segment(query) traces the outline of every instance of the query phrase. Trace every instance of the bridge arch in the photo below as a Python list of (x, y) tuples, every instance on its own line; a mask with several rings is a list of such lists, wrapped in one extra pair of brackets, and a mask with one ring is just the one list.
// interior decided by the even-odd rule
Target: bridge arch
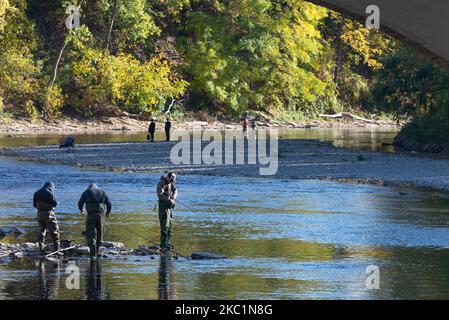
[(368, 5), (377, 5), (380, 9), (380, 15), (381, 29), (392, 36), (400, 40), (405, 42), (429, 57), (435, 62), (449, 69), (449, 24), (448, 20), (449, 12), (449, 1), (445, 0), (305, 0), (313, 3), (350, 16), (360, 21), (364, 22), (368, 16), (365, 12)]

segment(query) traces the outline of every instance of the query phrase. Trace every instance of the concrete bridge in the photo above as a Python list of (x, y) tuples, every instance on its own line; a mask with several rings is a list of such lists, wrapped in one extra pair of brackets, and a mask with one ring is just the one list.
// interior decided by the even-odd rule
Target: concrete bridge
[(365, 12), (368, 5), (377, 5), (380, 9), (380, 17), (381, 29), (393, 36), (402, 40), (429, 56), (436, 62), (448, 68), (449, 68), (449, 0), (306, 0), (356, 18), (363, 21), (370, 15)]

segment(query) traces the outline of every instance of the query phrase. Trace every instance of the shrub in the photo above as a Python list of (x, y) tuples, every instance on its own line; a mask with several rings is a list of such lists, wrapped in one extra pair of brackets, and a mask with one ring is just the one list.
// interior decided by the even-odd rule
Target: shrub
[(110, 55), (108, 52), (91, 49), (87, 49), (81, 60), (73, 64), (72, 70), (76, 88), (79, 93), (76, 101), (72, 101), (74, 106), (79, 106), (77, 111), (95, 113), (96, 108), (110, 105), (114, 105), (124, 111), (136, 114), (154, 113), (163, 108), (168, 98), (177, 98), (183, 95), (189, 83), (179, 79), (174, 75), (168, 62), (163, 60), (161, 56), (155, 57), (143, 63), (129, 55), (121, 54), (117, 56)]
[(42, 96), (42, 109), (45, 117), (56, 118), (61, 115), (61, 109), (64, 104), (64, 98), (62, 90), (59, 86), (55, 85), (47, 88)]
[(26, 101), (23, 107), (24, 115), (28, 118), (34, 121), (35, 119), (36, 121), (39, 117), (39, 113), (33, 101), (31, 100), (27, 100), (29, 101)]

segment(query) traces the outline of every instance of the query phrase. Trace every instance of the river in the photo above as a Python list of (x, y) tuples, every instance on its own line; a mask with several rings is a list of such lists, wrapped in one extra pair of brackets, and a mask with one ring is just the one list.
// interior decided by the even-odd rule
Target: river
[[(208, 261), (175, 260), (159, 257), (113, 257), (90, 263), (88, 258), (55, 262), (26, 259), (0, 260), (0, 299), (414, 299), (447, 298), (449, 289), (449, 194), (411, 189), (405, 193), (397, 188), (311, 180), (290, 180), (186, 175), (178, 177), (178, 186), (184, 205), (178, 204), (175, 210), (173, 240), (177, 251), (187, 256), (194, 251), (206, 251), (226, 255), (229, 259)], [(80, 239), (84, 224), (76, 206), (80, 194), (93, 180), (107, 191), (113, 201), (113, 215), (107, 222), (105, 240), (124, 242), (127, 248), (149, 243), (134, 234), (142, 235), (156, 243), (158, 236), (158, 218), (154, 210), (155, 200), (154, 189), (160, 175), (150, 174), (92, 171), (60, 165), (40, 164), (0, 157), (0, 174), (3, 182), (0, 186), (0, 226), (21, 226), (27, 233), (19, 239), (8, 237), (2, 241), (13, 242), (34, 241), (36, 236), (35, 213), (31, 206), (32, 193), (47, 180), (54, 180), (60, 205), (57, 212), (64, 239)], [(389, 145), (394, 135), (390, 132), (332, 133), (319, 130), (311, 133), (294, 131), (282, 133), (285, 138), (298, 137), (329, 140), (347, 147), (380, 150)], [(0, 138), (0, 145), (22, 145), (57, 143), (59, 136), (38, 137), (30, 136), (21, 138)], [(71, 263), (79, 267), (81, 274), (80, 290), (71, 290), (66, 287), (66, 269)], [(367, 268), (374, 265), (380, 270), (380, 290), (366, 289)], [(118, 141), (129, 140), (129, 136), (120, 134), (107, 139), (105, 135), (77, 137), (78, 142)], [(128, 233), (122, 226), (129, 228), (135, 233)]]

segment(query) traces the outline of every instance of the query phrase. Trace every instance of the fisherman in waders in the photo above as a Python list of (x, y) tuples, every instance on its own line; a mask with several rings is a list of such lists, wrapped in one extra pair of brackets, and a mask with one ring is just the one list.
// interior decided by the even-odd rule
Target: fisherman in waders
[(34, 194), (33, 201), (33, 206), (38, 210), (37, 214), (37, 218), (39, 229), (39, 233), (38, 238), (39, 248), (42, 254), (46, 253), (45, 252), (45, 238), (47, 231), (50, 233), (53, 243), (53, 251), (56, 252), (60, 250), (60, 241), (59, 228), (57, 220), (55, 215), (54, 210), (58, 204), (54, 194), (55, 186), (53, 182), (47, 182), (43, 187)]
[[(104, 230), (104, 224), (105, 216), (109, 217), (111, 212), (112, 206), (106, 193), (95, 184), (91, 184), (87, 190), (83, 192), (78, 204), (79, 209), (83, 217), (87, 211), (85, 234), (90, 251), (90, 256), (94, 258), (98, 256), (100, 248), (102, 244), (102, 238)], [(86, 210), (84, 211), (84, 205)]]
[(160, 241), (160, 245), (161, 249), (169, 250), (175, 248), (170, 243), (171, 234), (172, 212), (176, 202), (175, 193), (173, 193), (173, 186), (169, 177), (167, 176), (162, 176), (157, 186), (157, 191), (159, 212), (160, 228), (161, 232)]
[(176, 174), (173, 172), (169, 172), (167, 176), (170, 180), (171, 185), (172, 197), (174, 199), (174, 203), (172, 208), (173, 210), (176, 204), (177, 195), (176, 178)]

